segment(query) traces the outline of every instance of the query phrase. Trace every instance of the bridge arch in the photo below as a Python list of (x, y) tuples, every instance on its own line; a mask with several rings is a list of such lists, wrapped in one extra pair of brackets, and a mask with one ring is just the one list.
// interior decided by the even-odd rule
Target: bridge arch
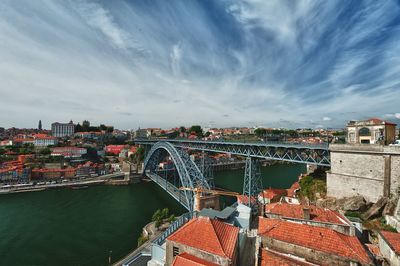
[[(182, 186), (191, 188), (200, 187), (210, 189), (210, 187), (197, 165), (192, 161), (188, 153), (182, 149), (177, 148), (169, 142), (160, 141), (153, 145), (146, 157), (144, 161), (144, 174), (148, 171), (154, 171), (161, 159), (162, 151), (166, 151), (170, 156), (176, 168)], [(194, 193), (191, 191), (181, 191), (174, 187), (175, 192), (169, 191), (167, 189), (167, 185), (165, 188), (157, 182), (156, 183), (165, 189), (170, 194), (176, 199), (181, 202), (188, 210), (193, 211), (194, 199)], [(185, 203), (183, 203), (177, 198), (179, 193), (185, 197)]]

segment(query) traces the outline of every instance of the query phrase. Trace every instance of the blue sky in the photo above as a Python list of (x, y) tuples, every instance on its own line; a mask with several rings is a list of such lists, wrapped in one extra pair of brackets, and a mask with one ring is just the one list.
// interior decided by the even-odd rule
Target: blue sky
[(114, 125), (119, 128), (160, 127), (198, 124), (208, 126), (326, 127), (343, 127), (347, 120), (377, 117), (400, 123), (400, 6), (398, 1), (337, 1), (232, 0), (110, 1), (70, 0), (63, 1), (2, 0), (0, 4), (0, 126), (36, 127), (39, 118), (47, 128), (51, 122), (89, 119), (93, 124), (104, 123)]

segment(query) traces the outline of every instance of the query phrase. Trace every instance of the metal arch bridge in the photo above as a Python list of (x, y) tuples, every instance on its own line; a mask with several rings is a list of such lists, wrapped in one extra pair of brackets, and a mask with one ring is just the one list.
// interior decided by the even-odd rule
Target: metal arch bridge
[[(194, 188), (199, 186), (210, 189), (210, 185), (200, 169), (191, 159), (186, 150), (198, 150), (206, 152), (229, 153), (246, 157), (246, 163), (243, 190), (243, 195), (247, 198), (246, 203), (249, 207), (253, 207), (255, 199), (262, 188), (259, 159), (264, 159), (286, 161), (291, 162), (312, 164), (320, 166), (330, 166), (330, 161), (328, 145), (320, 145), (300, 144), (276, 142), (230, 142), (208, 141), (173, 140), (159, 139), (134, 139), (135, 144), (151, 145), (151, 149), (146, 156), (144, 164), (144, 173), (151, 179), (165, 190), (187, 209), (193, 212), (194, 200), (194, 193), (191, 191), (182, 191), (177, 188), (180, 186)], [(180, 184), (176, 185), (156, 173), (158, 163), (160, 162), (163, 151), (166, 151), (171, 157), (175, 165), (176, 171), (178, 172)]]
[(159, 175), (155, 173), (157, 169), (158, 164), (162, 158), (162, 152), (164, 151), (168, 153), (173, 161), (177, 172), (178, 172), (180, 182), (180, 186), (193, 188), (198, 187), (202, 187), (207, 189), (211, 189), (206, 179), (196, 164), (191, 159), (188, 153), (182, 149), (177, 149), (175, 146), (168, 142), (157, 142), (152, 146), (145, 159), (144, 164), (144, 172), (149, 178), (160, 186), (185, 207), (188, 211), (193, 211), (194, 201), (194, 191), (183, 191), (178, 188), (176, 184), (170, 182), (167, 178), (163, 178)]
[(209, 152), (226, 153), (255, 158), (284, 161), (299, 163), (313, 164), (320, 166), (330, 166), (330, 156), (328, 144), (302, 144), (282, 142), (235, 142), (213, 141), (183, 140), (153, 139), (134, 139), (135, 144), (142, 144), (153, 145), (158, 142), (168, 142), (179, 148), (205, 151)]

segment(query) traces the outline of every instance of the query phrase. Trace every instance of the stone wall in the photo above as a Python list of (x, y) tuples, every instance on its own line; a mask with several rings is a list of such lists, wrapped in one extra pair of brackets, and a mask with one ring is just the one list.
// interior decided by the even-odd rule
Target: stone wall
[(327, 174), (327, 195), (338, 198), (355, 196), (356, 195), (362, 195), (367, 201), (376, 202), (382, 196), (387, 196), (394, 195), (398, 192), (398, 188), (400, 184), (400, 147), (395, 147), (375, 145), (345, 144), (330, 144), (331, 165), (331, 169)]

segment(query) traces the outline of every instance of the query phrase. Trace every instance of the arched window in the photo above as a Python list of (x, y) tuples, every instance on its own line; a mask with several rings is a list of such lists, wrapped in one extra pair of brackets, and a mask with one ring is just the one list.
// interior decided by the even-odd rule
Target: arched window
[(359, 136), (371, 136), (370, 130), (368, 128), (364, 127), (360, 129), (359, 132)]

